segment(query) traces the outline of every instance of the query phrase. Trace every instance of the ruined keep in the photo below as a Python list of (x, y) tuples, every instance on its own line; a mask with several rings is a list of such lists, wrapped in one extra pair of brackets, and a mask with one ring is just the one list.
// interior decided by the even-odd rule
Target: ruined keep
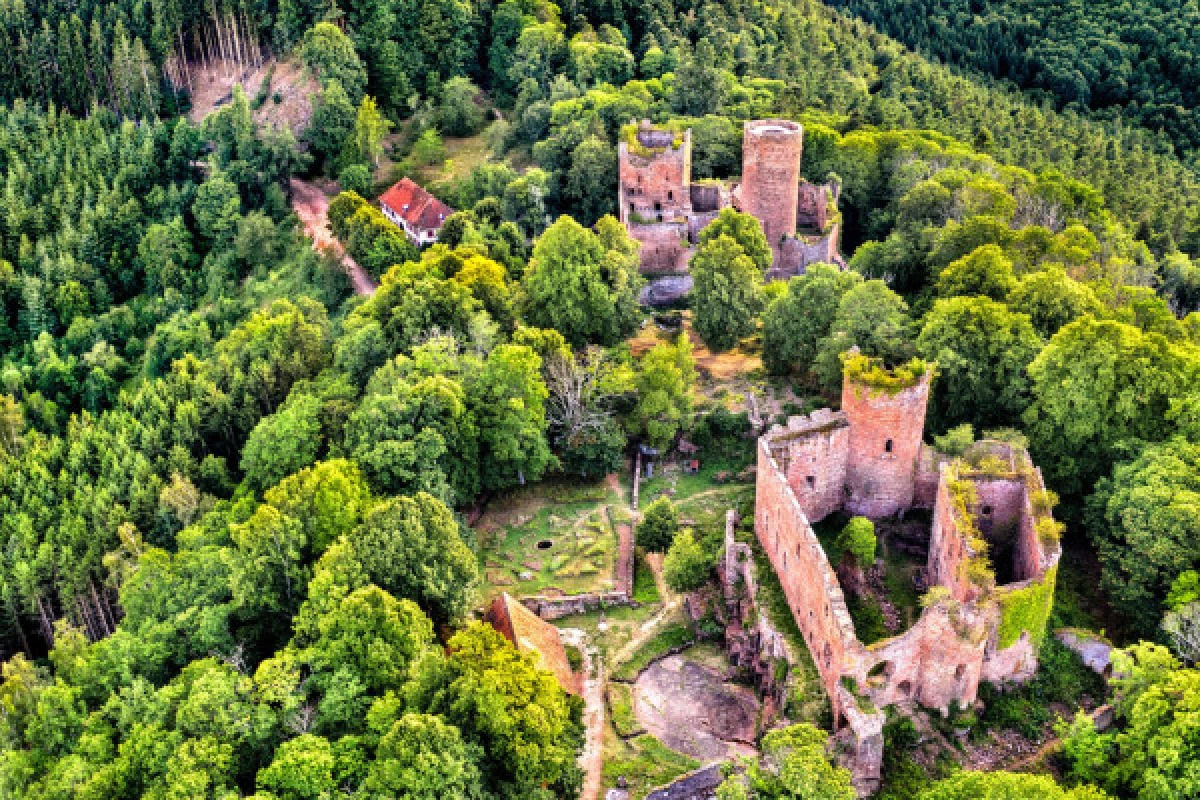
[(795, 236), (803, 140), (803, 128), (797, 123), (785, 120), (758, 120), (744, 122), (742, 181), (740, 187), (740, 201), (742, 209), (759, 220), (774, 255), (775, 265), (780, 264), (780, 249), (785, 239)]
[[(1037, 669), (1037, 648), (1045, 635), (1060, 554), (1059, 527), (1050, 514), (1052, 498), (1024, 448), (997, 441), (978, 442), (959, 458), (946, 457), (920, 442), (933, 369), (918, 360), (891, 372), (861, 355), (847, 358), (841, 412), (823, 409), (774, 427), (758, 440), (755, 534), (769, 557), (831, 700), (836, 734), (860, 792), (876, 790), (882, 761), (884, 707), (919, 705), (946, 713), (974, 705), (980, 681), (1000, 684), (1027, 680)], [(907, 631), (867, 646), (858, 639), (838, 577), (811, 525), (838, 511), (876, 518), (891, 517), (911, 509), (932, 510), (923, 611)]]
[(647, 121), (624, 126), (618, 145), (618, 215), (631, 237), (641, 242), (641, 272), (659, 275), (685, 274), (700, 233), (725, 208), (732, 207), (758, 218), (774, 253), (770, 278), (779, 279), (803, 273), (808, 264), (820, 262), (843, 265), (837, 247), (839, 232), (836, 208), (837, 186), (808, 184), (800, 176), (804, 129), (797, 123), (785, 120), (746, 121), (743, 142), (743, 174), (739, 182), (691, 181), (691, 131), (654, 127)]

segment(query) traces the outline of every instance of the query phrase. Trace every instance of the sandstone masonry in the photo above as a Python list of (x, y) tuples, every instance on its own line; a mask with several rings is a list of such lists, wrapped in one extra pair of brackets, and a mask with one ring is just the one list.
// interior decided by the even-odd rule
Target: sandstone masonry
[(800, 176), (804, 129), (790, 120), (757, 120), (744, 123), (742, 178), (738, 182), (691, 181), (691, 132), (656, 128), (646, 121), (625, 126), (618, 147), (618, 216), (631, 236), (641, 243), (641, 271), (655, 275), (685, 274), (700, 232), (725, 208), (732, 207), (759, 218), (773, 253), (772, 279), (802, 274), (810, 263), (843, 263), (837, 248), (839, 228), (836, 218), (837, 186), (807, 184)]
[[(1051, 605), (1060, 546), (1041, 474), (1022, 448), (996, 441), (977, 442), (961, 459), (948, 459), (920, 442), (932, 371), (919, 363), (894, 374), (878, 368), (852, 370), (848, 361), (841, 411), (821, 410), (769, 430), (758, 442), (755, 532), (772, 563), (831, 700), (837, 735), (861, 793), (877, 789), (882, 759), (882, 708), (920, 705), (945, 712), (975, 704), (979, 682), (1019, 682), (1033, 676)], [(905, 633), (867, 646), (858, 640), (838, 578), (811, 526), (837, 510), (881, 519), (912, 508), (933, 509), (927, 569), (930, 587), (920, 617)], [(988, 552), (1006, 556), (994, 564)]]

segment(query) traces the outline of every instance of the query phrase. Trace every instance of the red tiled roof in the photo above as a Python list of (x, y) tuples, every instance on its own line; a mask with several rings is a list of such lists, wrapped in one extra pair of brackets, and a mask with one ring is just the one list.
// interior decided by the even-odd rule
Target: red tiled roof
[(573, 695), (580, 694), (580, 677), (573, 673), (557, 628), (539, 617), (505, 592), (495, 598), (486, 617), (487, 621), (514, 644), (518, 651), (535, 655), (541, 667), (553, 673), (564, 690)]
[(380, 198), (380, 203), (387, 206), (398, 216), (404, 219), (409, 225), (418, 230), (439, 230), (446, 217), (454, 213), (452, 209), (410, 179), (405, 177), (388, 189)]

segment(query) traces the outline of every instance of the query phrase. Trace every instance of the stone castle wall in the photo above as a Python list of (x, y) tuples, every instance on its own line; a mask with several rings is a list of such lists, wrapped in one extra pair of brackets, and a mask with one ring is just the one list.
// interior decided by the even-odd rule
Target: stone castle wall
[(931, 376), (927, 373), (918, 384), (893, 394), (849, 381), (843, 382), (842, 409), (850, 424), (849, 449), (846, 483), (847, 493), (845, 508), (848, 513), (873, 517), (891, 516), (914, 505), (916, 485), (916, 468), (922, 445), (922, 437)]
[(692, 249), (688, 241), (688, 220), (681, 219), (677, 221), (647, 224), (637, 223), (626, 223), (627, 231), (631, 237), (641, 243), (640, 255), (642, 272), (649, 274), (686, 274)]
[(822, 263), (840, 266), (843, 262), (838, 251), (840, 226), (834, 222), (827, 233), (817, 235), (803, 234), (782, 240), (778, 249), (778, 257), (767, 276), (773, 280), (785, 280), (805, 273), (808, 266), (817, 263)]
[(743, 210), (759, 219), (777, 262), (784, 239), (795, 235), (803, 140), (803, 128), (793, 120), (750, 120), (744, 123), (743, 146), (743, 165), (740, 198)]
[(765, 436), (759, 443), (756, 485), (756, 533), (778, 576), (790, 608), (810, 650), (834, 709), (835, 720), (840, 712), (837, 689), (849, 651), (861, 650), (838, 580), (783, 470), (772, 455), (768, 441)]
[[(885, 706), (918, 704), (945, 712), (954, 707), (969, 708), (976, 700), (979, 682), (1005, 683), (1026, 680), (1037, 668), (1035, 634), (1023, 629), (1007, 647), (999, 647), (1006, 599), (1018, 592), (1037, 592), (1050, 603), (1059, 549), (1040, 540), (1032, 497), (1044, 489), (1040, 472), (1031, 466), (1024, 451), (999, 442), (980, 443), (1004, 456), (990, 474), (937, 455), (920, 443), (930, 378), (928, 373), (916, 386), (891, 394), (846, 381), (842, 412), (823, 410), (772, 429), (759, 440), (756, 488), (756, 534), (780, 580), (786, 598), (828, 692), (856, 785), (865, 791), (878, 784), (881, 740), (873, 732)], [(927, 566), (931, 585), (944, 587), (907, 631), (867, 647), (858, 639), (838, 579), (810, 524), (838, 510), (875, 517), (890, 516), (917, 505), (934, 507)], [(1012, 583), (996, 587), (982, 579), (971, 543), (976, 529), (1012, 558)], [(971, 498), (957, 482), (971, 483), (976, 500), (967, 507), (959, 498)]]
[(691, 212), (690, 174), (691, 170), (691, 148), (690, 131), (685, 132), (679, 147), (672, 146), (676, 134), (642, 127), (635, 135), (642, 146), (653, 149), (646, 154), (630, 152), (629, 144), (623, 140), (618, 146), (619, 217), (623, 223), (639, 222), (662, 222), (687, 217)]
[[(744, 122), (743, 173), (736, 187), (721, 181), (691, 182), (691, 133), (657, 129), (644, 120), (634, 129), (625, 128), (618, 144), (618, 217), (634, 237), (654, 247), (643, 247), (642, 270), (649, 273), (684, 270), (700, 232), (725, 208), (732, 206), (757, 218), (773, 251), (771, 281), (800, 275), (813, 263), (845, 264), (838, 251), (840, 230), (830, 206), (831, 196), (836, 202), (837, 186), (808, 184), (799, 178), (803, 146), (803, 126), (788, 120), (756, 120)], [(669, 255), (655, 234), (634, 231), (635, 227), (685, 221), (690, 241)], [(797, 228), (805, 230), (797, 237)]]

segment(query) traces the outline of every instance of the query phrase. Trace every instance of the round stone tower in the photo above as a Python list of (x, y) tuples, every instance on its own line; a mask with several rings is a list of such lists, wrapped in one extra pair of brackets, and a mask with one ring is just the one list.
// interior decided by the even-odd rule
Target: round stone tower
[(876, 362), (861, 356), (851, 356), (847, 360), (842, 397), (842, 409), (849, 423), (848, 452), (845, 487), (844, 509), (847, 513), (876, 518), (891, 516), (912, 506), (932, 370), (919, 362), (895, 371), (887, 371)]
[(743, 164), (740, 200), (743, 211), (752, 215), (760, 221), (777, 263), (782, 239), (795, 234), (803, 138), (803, 127), (794, 121), (770, 119), (745, 121), (744, 125)]

